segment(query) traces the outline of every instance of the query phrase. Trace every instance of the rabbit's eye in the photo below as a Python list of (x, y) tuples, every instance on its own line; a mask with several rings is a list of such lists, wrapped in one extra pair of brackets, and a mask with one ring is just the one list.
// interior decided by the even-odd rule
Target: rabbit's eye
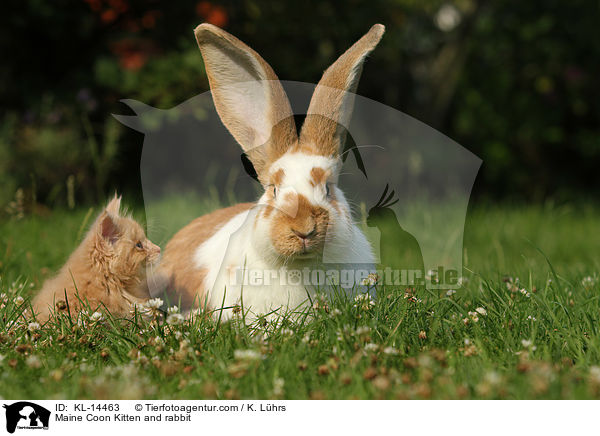
[(138, 241), (135, 246), (136, 248), (141, 249), (143, 248), (143, 246), (142, 242), (140, 242)]

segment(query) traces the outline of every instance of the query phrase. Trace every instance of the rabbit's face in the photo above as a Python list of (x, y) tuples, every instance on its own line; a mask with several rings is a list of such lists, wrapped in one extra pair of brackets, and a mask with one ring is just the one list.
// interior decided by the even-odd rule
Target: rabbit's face
[(321, 257), (326, 240), (330, 241), (338, 231), (336, 227), (348, 220), (348, 208), (342, 193), (336, 186), (338, 170), (338, 159), (308, 154), (298, 151), (289, 151), (270, 166), (266, 190), (258, 203), (264, 206), (259, 213), (255, 235), (255, 244), (263, 254), (270, 254), (285, 261), (296, 259), (308, 259)]

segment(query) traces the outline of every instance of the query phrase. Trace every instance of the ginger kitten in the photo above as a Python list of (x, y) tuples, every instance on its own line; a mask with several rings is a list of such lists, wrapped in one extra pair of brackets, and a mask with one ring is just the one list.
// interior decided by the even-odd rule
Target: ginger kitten
[(142, 228), (134, 219), (119, 214), (121, 198), (115, 195), (106, 208), (98, 217), (82, 242), (72, 254), (56, 276), (46, 281), (41, 290), (31, 303), (39, 321), (46, 321), (52, 312), (66, 311), (67, 303), (72, 316), (83, 309), (81, 301), (87, 302), (92, 310), (106, 307), (114, 316), (125, 316), (129, 315), (134, 303), (141, 303), (150, 297), (144, 287), (140, 285), (144, 279), (145, 264), (157, 262), (160, 254), (160, 248), (148, 240)]

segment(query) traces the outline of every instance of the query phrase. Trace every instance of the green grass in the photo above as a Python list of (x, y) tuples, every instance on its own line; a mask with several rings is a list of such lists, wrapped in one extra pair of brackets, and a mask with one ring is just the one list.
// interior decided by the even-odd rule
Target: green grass
[[(54, 321), (51, 326), (31, 331), (21, 314), (28, 299), (50, 273), (58, 268), (76, 245), (89, 210), (70, 212), (57, 211), (48, 216), (0, 221), (0, 293), (5, 293), (0, 311), (0, 398), (290, 398), (362, 398), (600, 398), (600, 285), (599, 281), (600, 211), (592, 206), (548, 205), (473, 207), (468, 214), (464, 252), (466, 282), (449, 297), (445, 291), (416, 290), (413, 296), (403, 288), (387, 289), (371, 308), (357, 307), (353, 299), (339, 298), (311, 309), (311, 321), (248, 326), (241, 322), (219, 323), (209, 316), (199, 316), (183, 325), (168, 326), (161, 314), (153, 323), (143, 319), (86, 321), (84, 325), (65, 317)], [(472, 314), (484, 307), (486, 314)], [(18, 296), (26, 297), (20, 306)]]

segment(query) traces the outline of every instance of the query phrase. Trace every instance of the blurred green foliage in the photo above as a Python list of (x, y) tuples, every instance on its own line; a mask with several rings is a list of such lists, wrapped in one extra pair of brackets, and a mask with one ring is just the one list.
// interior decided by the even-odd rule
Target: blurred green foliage
[(281, 79), (316, 82), (325, 68), (376, 21), (386, 24), (387, 34), (367, 64), (358, 92), (399, 109), (435, 127), (484, 159), (476, 190), (479, 195), (531, 199), (593, 194), (600, 186), (596, 171), (600, 158), (600, 84), (595, 80), (600, 67), (600, 41), (597, 37), (598, 3), (582, 0), (565, 3), (557, 0), (524, 2), (509, 0), (414, 1), (410, 0), (272, 2), (257, 0), (150, 2), (138, 0), (19, 0), (7, 1), (0, 22), (0, 48), (4, 56), (0, 72), (0, 208), (20, 193), (25, 204), (66, 205), (72, 189), (77, 202), (95, 202), (112, 189), (139, 193), (139, 160), (143, 137), (117, 124), (109, 114), (128, 112), (119, 100), (130, 97), (161, 108), (170, 108), (208, 89), (202, 61), (191, 30), (205, 20), (228, 30), (257, 50), (274, 68)]

